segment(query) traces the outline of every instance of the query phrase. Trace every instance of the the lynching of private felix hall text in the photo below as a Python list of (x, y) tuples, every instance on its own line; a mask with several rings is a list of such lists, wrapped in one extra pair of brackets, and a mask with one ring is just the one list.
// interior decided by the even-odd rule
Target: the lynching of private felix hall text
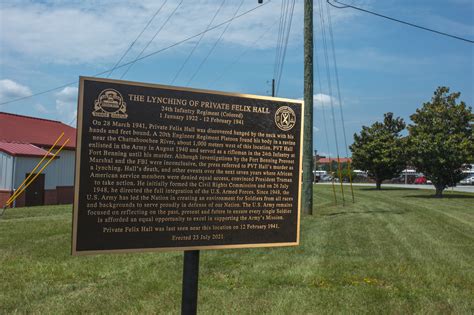
[[(77, 250), (178, 247), (296, 242), (296, 226), (298, 222), (300, 127), (301, 105), (291, 103), (275, 104), (269, 101), (233, 96), (209, 94), (113, 84), (108, 95), (104, 91), (112, 84), (95, 84), (89, 90), (85, 81), (82, 109), (79, 188), (78, 195), (78, 232)], [(283, 129), (278, 126), (275, 112), (282, 106), (289, 108), (287, 116), (282, 116)]]

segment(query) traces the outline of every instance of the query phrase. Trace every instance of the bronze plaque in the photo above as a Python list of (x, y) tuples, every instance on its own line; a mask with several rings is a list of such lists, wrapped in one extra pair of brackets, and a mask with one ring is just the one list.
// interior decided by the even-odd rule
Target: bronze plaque
[(302, 127), (303, 110), (302, 101), (250, 95), (236, 94), (104, 79), (80, 77), (79, 94), (72, 251), (74, 255), (106, 252), (237, 248), (298, 245), (299, 239)]

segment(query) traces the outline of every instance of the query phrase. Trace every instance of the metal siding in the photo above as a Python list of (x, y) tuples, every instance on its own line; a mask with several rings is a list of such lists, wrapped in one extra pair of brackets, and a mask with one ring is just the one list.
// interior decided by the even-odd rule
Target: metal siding
[(0, 152), (0, 189), (3, 190), (12, 190), (12, 188), (13, 162), (14, 158), (6, 153)]
[[(25, 178), (26, 174), (31, 172), (36, 165), (41, 159), (42, 158), (28, 157), (17, 157), (15, 163), (15, 180), (14, 185), (15, 189), (22, 183)], [(47, 167), (43, 173), (46, 174), (45, 178), (47, 182), (49, 176), (48, 175), (49, 171)], [(39, 169), (35, 171), (37, 172)], [(45, 187), (47, 190), (46, 186)]]
[[(74, 172), (74, 160), (75, 156), (74, 151), (65, 150), (59, 154), (60, 158), (50, 163), (42, 173), (45, 174), (45, 189), (56, 189), (57, 186), (73, 186)], [(40, 158), (24, 157), (18, 157), (16, 162), (15, 187), (17, 187), (24, 179), (26, 174), (32, 171), (33, 169), (40, 160)], [(40, 166), (35, 172), (39, 172)], [(44, 165), (44, 161), (42, 165)]]
[(61, 154), (61, 158), (51, 164), (55, 163), (58, 170), (57, 186), (73, 186), (74, 180), (75, 155), (75, 151), (68, 150), (64, 150)]

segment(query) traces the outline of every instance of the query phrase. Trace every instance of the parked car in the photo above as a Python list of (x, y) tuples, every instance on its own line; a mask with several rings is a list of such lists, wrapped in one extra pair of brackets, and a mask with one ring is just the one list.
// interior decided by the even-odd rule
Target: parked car
[(333, 178), (329, 175), (323, 175), (325, 176), (321, 176), (321, 181), (325, 181), (325, 182), (333, 180), (331, 179)]
[(416, 178), (414, 182), (414, 184), (426, 184), (427, 182), (427, 181), (426, 177), (422, 176), (417, 178)]
[(474, 185), (474, 176), (469, 176), (471, 177), (467, 177), (459, 182), (461, 183), (459, 184), (470, 185)]
[(413, 184), (416, 178), (416, 176), (412, 175), (410, 175), (405, 178), (405, 175), (400, 175), (400, 176), (393, 178), (389, 181), (389, 183), (396, 184), (405, 184), (405, 183), (409, 184)]

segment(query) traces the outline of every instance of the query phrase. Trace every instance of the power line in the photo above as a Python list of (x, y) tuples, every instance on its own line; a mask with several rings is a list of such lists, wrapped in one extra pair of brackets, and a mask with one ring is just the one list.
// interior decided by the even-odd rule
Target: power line
[(286, 38), (287, 31), (288, 27), (288, 23), (290, 10), (290, 0), (286, 0), (284, 8), (282, 24), (281, 29), (281, 33), (278, 40), (279, 42), (279, 47), (278, 58), (276, 68), (275, 78), (277, 79), (281, 70), (282, 63), (283, 49)]
[[(137, 58), (139, 58), (149, 46), (164, 27), (175, 13), (181, 5), (183, 2), (183, 0), (181, 0), (179, 3), (165, 21), (154, 35), (148, 42), (146, 45), (138, 55)], [(133, 66), (136, 63), (134, 62), (133, 61), (121, 76), (120, 79), (122, 79), (128, 72)]]
[[(204, 33), (203, 33), (190, 52), (184, 61), (175, 75), (171, 82), (171, 86), (173, 84), (193, 54), (196, 49), (199, 45), (204, 36)], [(210, 22), (208, 24), (206, 28), (206, 31), (211, 26), (215, 19), (218, 14), (223, 6), (225, 2), (225, 0), (223, 0), (214, 15)]]
[(76, 121), (77, 117), (77, 113), (76, 115), (74, 115), (73, 119), (66, 125), (71, 126), (72, 126), (72, 124)]
[[(73, 85), (77, 84), (77, 81), (73, 81), (50, 89), (39, 92), (29, 95), (21, 97), (7, 101), (0, 103), (0, 105), (4, 105), (15, 102), (19, 101), (33, 97), (45, 94), (51, 92)], [(108, 72), (111, 70), (107, 70), (100, 74), (103, 74)]]
[[(331, 179), (331, 183), (333, 192), (333, 196), (335, 204), (336, 206), (337, 204), (337, 198), (335, 190), (334, 181), (334, 177), (332, 173), (332, 165), (329, 140), (325, 109), (323, 100), (321, 97), (321, 105), (323, 121), (323, 125), (326, 142), (327, 149), (327, 153), (329, 160), (329, 170), (332, 178)], [(318, 82), (320, 94), (323, 95), (322, 85), (321, 80), (320, 69), (317, 56), (316, 45), (314, 47), (315, 52), (314, 57)]]
[[(326, 4), (326, 10), (328, 21), (328, 26), (332, 51), (334, 69), (336, 81), (336, 85), (338, 96), (340, 114), (342, 127), (343, 136), (345, 148), (346, 157), (349, 157), (346, 133), (345, 124), (342, 105), (342, 100), (340, 88), (339, 77), (335, 49), (333, 32), (332, 25), (331, 14), (329, 9), (329, 5)], [(349, 175), (351, 193), (353, 202), (355, 201), (354, 196), (350, 166), (350, 162), (347, 164), (348, 168), (348, 177)]]
[(326, 0), (327, 3), (333, 7), (340, 9), (350, 8), (377, 16), (396, 22), (410, 26), (427, 31), (440, 35), (446, 36), (452, 38), (467, 42), (473, 44), (474, 42), (474, 41), (469, 39), (457, 36), (440, 31), (429, 28), (408, 22), (394, 18), (384, 15), (358, 7), (339, 2), (340, 1), (334, 0), (333, 1), (339, 4), (344, 5), (342, 6), (337, 6), (332, 3), (328, 0)]
[(219, 43), (223, 36), (226, 32), (232, 21), (236, 16), (242, 5), (244, 1), (245, 0), (241, 0), (240, 4), (239, 5), (234, 13), (230, 23), (228, 23), (220, 35), (211, 48), (208, 53), (199, 65), (198, 67), (186, 84), (186, 86), (188, 86), (199, 72), (202, 67), (205, 63), (216, 47), (218, 43)]
[(331, 154), (330, 151), (331, 151), (329, 141), (328, 131), (326, 119), (326, 113), (324, 103), (324, 101), (322, 97), (323, 93), (321, 76), (320, 69), (320, 65), (318, 59), (317, 51), (316, 49), (316, 45), (314, 46), (315, 52), (314, 57), (317, 77), (319, 89), (321, 96), (321, 104), (323, 123), (323, 127), (325, 135), (326, 142), (329, 159)]
[(152, 17), (145, 26), (135, 39), (132, 42), (128, 48), (122, 55), (118, 61), (116, 63), (112, 69), (107, 75), (107, 77), (111, 77), (110, 76), (123, 59), (128, 53), (137, 41), (148, 27), (152, 22), (164, 6), (166, 4), (167, 0), (164, 1), (164, 2), (157, 10), (153, 15)]
[(254, 41), (240, 54), (239, 54), (237, 58), (225, 67), (221, 74), (214, 79), (211, 83), (211, 85), (215, 84), (218, 81), (237, 63), (238, 63), (243, 56), (248, 53), (248, 51), (252, 48), (271, 30), (274, 25), (274, 23), (273, 23)]
[(278, 92), (281, 81), (288, 42), (289, 36), (291, 30), (293, 14), (294, 12), (295, 0), (291, 1), (289, 0), (287, 1), (282, 1), (279, 28), (277, 40), (273, 77), (276, 81), (275, 96)]
[[(328, 130), (327, 126), (325, 109), (324, 102), (321, 96), (321, 105), (323, 122), (323, 128), (324, 130), (326, 143), (329, 157), (329, 159), (331, 154), (330, 151), (331, 151), (329, 141)], [(315, 48), (315, 59), (314, 57), (317, 75), (319, 90), (322, 97), (323, 93), (321, 78), (320, 70), (316, 49), (316, 45)]]
[(342, 100), (340, 88), (339, 77), (338, 72), (337, 61), (335, 51), (334, 39), (332, 26), (332, 22), (330, 13), (328, 5), (327, 7), (326, 5), (327, 13), (328, 26), (332, 51), (333, 61), (336, 83), (336, 87), (338, 96), (338, 100), (339, 104), (343, 135), (345, 147), (346, 156), (348, 157), (348, 150), (346, 134), (344, 118), (342, 106)]
[(332, 117), (333, 127), (337, 157), (340, 184), (343, 206), (345, 202), (344, 191), (342, 180), (340, 165), (340, 158), (338, 140), (336, 122), (334, 107), (334, 103), (332, 95), (331, 72), (330, 74), (328, 52), (326, 35), (325, 26), (325, 21), (323, 13), (323, 9), (322, 0), (318, 1), (319, 7), (320, 20), (322, 33), (323, 44), (325, 61), (327, 78), (328, 82), (329, 94)]
[(293, 0), (292, 5), (290, 16), (289, 24), (288, 25), (286, 37), (284, 46), (283, 51), (283, 53), (281, 61), (280, 71), (277, 82), (277, 86), (275, 91), (275, 95), (278, 93), (281, 81), (281, 77), (283, 72), (284, 64), (284, 60), (285, 60), (288, 43), (292, 22), (293, 13), (294, 13), (295, 0)]
[[(174, 43), (166, 47), (157, 50), (150, 53), (137, 58), (131, 61), (118, 66), (117, 69), (127, 66), (138, 61), (140, 61), (160, 53), (167, 50), (175, 47), (183, 43), (193, 39), (203, 34), (218, 28), (232, 21), (248, 14), (266, 5), (272, 1), (269, 0), (264, 3), (260, 5), (246, 11), (238, 15), (233, 18), (226, 20), (212, 27), (207, 30), (202, 31), (196, 34)], [(14, 99), (0, 103), (0, 105), (4, 105), (48, 93), (65, 87), (77, 84), (77, 80), (50, 89), (39, 92), (26, 96)], [(97, 77), (102, 75), (111, 71), (110, 69), (94, 74), (93, 77)]]
[(278, 69), (280, 61), (281, 52), (283, 40), (283, 38), (282, 34), (283, 34), (286, 23), (287, 11), (288, 13), (287, 4), (290, 2), (286, 0), (282, 0), (279, 27), (277, 39), (276, 51), (275, 55), (274, 70), (273, 78), (276, 78), (278, 74)]
[(333, 94), (331, 78), (331, 75), (329, 67), (329, 61), (327, 43), (325, 25), (325, 19), (324, 19), (321, 0), (319, 0), (318, 3), (319, 7), (320, 23), (321, 31), (322, 35), (324, 58), (326, 70), (326, 74), (328, 85), (329, 99), (331, 110), (332, 115), (333, 129), (334, 133), (336, 150), (337, 156), (339, 156), (339, 150), (337, 132), (335, 116), (334, 107), (334, 103), (332, 95)]

